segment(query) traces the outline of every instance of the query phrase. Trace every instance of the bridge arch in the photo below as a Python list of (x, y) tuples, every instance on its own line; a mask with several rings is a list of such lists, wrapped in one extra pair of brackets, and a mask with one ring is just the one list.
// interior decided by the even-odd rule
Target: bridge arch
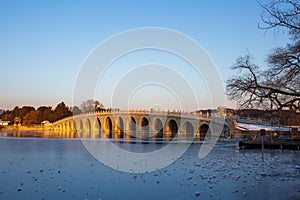
[(69, 138), (71, 134), (70, 135), (71, 131), (71, 121), (66, 121), (65, 124), (65, 129), (62, 134), (62, 137), (65, 138)]
[(107, 116), (104, 121), (104, 137), (107, 138), (112, 138), (112, 129), (113, 131), (112, 121), (110, 117), (108, 116)]
[(166, 135), (167, 137), (171, 137), (171, 138), (175, 137), (175, 136), (178, 132), (178, 125), (176, 121), (177, 120), (171, 119), (169, 121), (168, 119), (166, 130)]
[(65, 123), (67, 122), (63, 123), (63, 131), (66, 131), (67, 129), (67, 123)]
[(76, 132), (75, 134), (76, 128), (74, 119), (72, 119), (68, 121), (68, 126), (66, 134), (67, 139), (68, 138), (72, 138), (76, 137)]
[(83, 133), (84, 131), (83, 137), (86, 138), (90, 138), (91, 136), (91, 131), (92, 133), (91, 126), (91, 122), (89, 118), (86, 118), (84, 123), (84, 127), (83, 131), (84, 129)]
[(149, 123), (150, 123), (148, 118), (146, 117), (142, 117), (140, 121), (141, 129), (141, 137), (144, 138), (148, 138), (149, 136), (149, 130), (150, 132), (149, 127)]
[(70, 130), (72, 130), (72, 131), (76, 130), (75, 123), (75, 121), (73, 120), (71, 120), (70, 125)]
[(131, 116), (128, 123), (129, 124), (128, 126), (129, 136), (127, 137), (131, 138), (135, 138), (136, 136), (137, 126), (135, 118)]
[(66, 124), (66, 131), (70, 131), (71, 123), (71, 121), (67, 121)]
[(198, 132), (199, 132), (199, 136), (198, 134), (199, 139), (203, 141), (208, 133), (209, 133), (210, 129), (209, 128), (209, 124), (206, 122), (204, 122), (200, 124)]
[(194, 136), (194, 128), (193, 124), (189, 121), (185, 121), (187, 122), (184, 122), (182, 129), (182, 131), (183, 137), (188, 138), (193, 138)]
[(91, 137), (96, 138), (101, 138), (101, 132), (102, 128), (100, 119), (97, 117), (96, 118), (94, 122), (93, 131), (93, 136)]
[(116, 124), (115, 122), (116, 126), (116, 133), (115, 137), (120, 138), (124, 138), (124, 131), (125, 127), (124, 126), (124, 122), (122, 118), (122, 117), (119, 116), (117, 119)]
[(159, 118), (155, 118), (153, 121), (153, 127), (152, 127), (154, 132), (153, 137), (158, 138), (163, 138), (163, 124), (161, 119)]
[(76, 121), (76, 125), (77, 135), (79, 137), (83, 137), (83, 133), (82, 135), (83, 129), (83, 123), (81, 119), (79, 119)]

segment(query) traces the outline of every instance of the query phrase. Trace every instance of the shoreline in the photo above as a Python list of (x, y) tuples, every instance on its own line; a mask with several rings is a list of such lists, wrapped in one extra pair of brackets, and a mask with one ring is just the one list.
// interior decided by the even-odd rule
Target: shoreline
[(11, 126), (6, 126), (0, 127), (0, 131), (13, 131), (17, 130), (26, 131), (32, 131), (47, 130), (45, 126), (39, 125), (34, 125), (28, 126), (24, 125), (18, 126), (9, 125)]
[[(66, 132), (62, 134), (58, 131), (50, 130), (49, 127), (41, 125), (32, 125), (28, 126), (24, 125), (18, 126), (9, 125), (11, 126), (0, 127), (0, 131), (6, 132), (15, 131), (19, 132), (20, 133), (14, 133), (12, 137), (30, 137), (30, 136), (26, 134), (24, 136), (21, 132), (25, 131), (33, 131), (35, 132), (46, 131), (45, 136), (43, 133), (41, 137), (50, 138), (81, 138), (76, 135), (76, 132), (70, 131), (72, 132)], [(267, 140), (267, 137), (264, 143), (264, 148), (267, 149), (287, 149), (300, 151), (300, 140), (298, 139), (290, 140), (292, 141), (285, 139), (275, 139), (275, 138), (271, 141)], [(252, 140), (246, 140), (241, 137), (235, 137), (237, 138), (232, 138), (227, 141), (235, 141), (237, 142), (237, 146), (241, 149), (261, 149), (262, 145), (261, 140), (254, 139)], [(151, 140), (142, 140), (140, 141), (134, 140), (130, 142), (132, 142), (151, 143)], [(219, 138), (218, 140), (220, 141), (226, 141), (226, 139), (224, 140), (224, 137), (223, 139)], [(163, 140), (161, 141), (155, 141), (159, 143), (161, 142), (164, 143), (165, 141)], [(203, 143), (205, 141), (199, 141), (199, 143)], [(193, 141), (193, 143), (198, 143), (197, 141)], [(123, 141), (125, 142), (129, 142), (130, 141)], [(47, 131), (51, 131), (51, 133), (49, 132)], [(32, 137), (35, 138), (37, 137)]]

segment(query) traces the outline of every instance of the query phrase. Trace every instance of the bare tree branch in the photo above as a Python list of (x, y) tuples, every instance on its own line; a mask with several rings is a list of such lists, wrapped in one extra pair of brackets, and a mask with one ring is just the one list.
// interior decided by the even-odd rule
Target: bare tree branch
[(236, 62), (232, 68), (232, 69), (241, 72), (227, 81), (227, 94), (230, 100), (236, 101), (243, 107), (259, 107), (271, 109), (281, 109), (285, 108), (293, 110), (300, 110), (300, 39), (300, 4), (298, 0), (282, 0), (278, 1), (274, 0), (273, 2), (266, 4), (259, 3), (264, 10), (261, 16), (261, 18), (265, 26), (259, 28), (268, 29), (276, 27), (283, 27), (287, 29), (293, 40), (293, 44), (287, 44), (287, 46), (283, 48), (277, 48), (268, 56), (267, 60), (269, 67), (267, 70), (261, 71), (253, 62), (253, 58), (249, 55), (237, 58)]
[(259, 1), (258, 2), (259, 4), (264, 10), (261, 15), (261, 19), (264, 24), (264, 26), (258, 25), (260, 29), (272, 29), (278, 27), (282, 27), (287, 28), (289, 32), (293, 38), (295, 40), (299, 39), (300, 25), (300, 2), (296, 0), (280, 0), (278, 1), (273, 1), (267, 4), (264, 4)]

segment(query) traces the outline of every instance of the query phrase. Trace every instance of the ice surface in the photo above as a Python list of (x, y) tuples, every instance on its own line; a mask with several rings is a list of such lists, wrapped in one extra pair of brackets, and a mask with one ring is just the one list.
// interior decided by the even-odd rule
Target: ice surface
[[(300, 162), (300, 152), (285, 150), (264, 150), (264, 162), (262, 162), (261, 150), (239, 150), (226, 143), (220, 143), (203, 159), (198, 159), (198, 154), (201, 144), (192, 144), (184, 155), (167, 167), (150, 173), (134, 174), (117, 171), (106, 166), (96, 160), (91, 156), (78, 139), (20, 138), (0, 137), (0, 199), (141, 199), (145, 200), (150, 199), (300, 199), (300, 172), (299, 168)], [(143, 148), (152, 148), (151, 145), (135, 144), (129, 144), (131, 150)]]

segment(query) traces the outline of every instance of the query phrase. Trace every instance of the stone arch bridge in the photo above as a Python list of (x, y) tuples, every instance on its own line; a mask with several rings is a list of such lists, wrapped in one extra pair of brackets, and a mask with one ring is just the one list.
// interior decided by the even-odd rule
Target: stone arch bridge
[[(47, 129), (59, 131), (64, 134), (76, 131), (77, 137), (88, 138), (172, 138), (177, 134), (182, 137), (196, 137), (200, 139), (204, 138), (210, 129), (210, 125), (212, 118), (211, 116), (202, 116), (202, 113), (191, 112), (171, 111), (136, 110), (121, 111), (119, 110), (108, 110), (110, 111), (105, 111), (90, 113), (86, 113), (68, 117), (55, 122), (47, 126)], [(222, 131), (224, 125), (223, 123), (218, 124), (222, 127)]]

